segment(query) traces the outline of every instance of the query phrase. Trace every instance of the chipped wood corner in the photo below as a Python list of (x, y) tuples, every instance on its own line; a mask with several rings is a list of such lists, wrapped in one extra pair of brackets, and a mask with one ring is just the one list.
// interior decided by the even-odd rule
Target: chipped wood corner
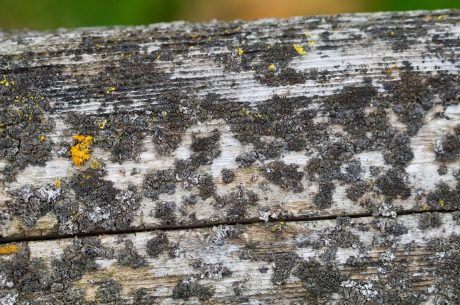
[(222, 304), (339, 304), (459, 304), (460, 210), (460, 15), (458, 10), (443, 10), (306, 17), (198, 24), (179, 22), (136, 27), (61, 30), (53, 32), (0, 31), (0, 305), (75, 304), (79, 305)]

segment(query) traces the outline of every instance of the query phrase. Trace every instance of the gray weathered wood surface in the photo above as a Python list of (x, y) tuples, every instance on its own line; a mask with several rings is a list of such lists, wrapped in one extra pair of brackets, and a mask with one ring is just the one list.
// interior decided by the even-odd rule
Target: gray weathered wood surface
[(13, 31), (0, 33), (0, 229), (0, 304), (164, 304), (189, 303), (234, 304), (456, 304), (460, 302), (459, 232), (460, 176), (460, 11), (446, 10), (430, 12), (378, 13), (222, 23), (193, 24), (180, 22), (138, 27), (78, 29), (49, 32)]

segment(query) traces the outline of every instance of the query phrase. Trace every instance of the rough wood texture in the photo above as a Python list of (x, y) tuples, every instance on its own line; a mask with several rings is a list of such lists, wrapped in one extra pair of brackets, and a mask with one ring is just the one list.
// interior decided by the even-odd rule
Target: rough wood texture
[(360, 218), (286, 223), (242, 225), (142, 233), (21, 243), (16, 244), (18, 252), (5, 257), (0, 265), (0, 283), (4, 290), (2, 304), (34, 300), (38, 304), (215, 304), (437, 304), (458, 304), (460, 267), (459, 217), (446, 213), (423, 213), (393, 218)]
[(61, 30), (47, 33), (0, 31), (0, 304), (12, 305), (79, 304), (299, 304), (460, 304), (459, 230), (460, 180), (460, 11), (447, 10), (430, 12), (380, 13), (206, 24), (173, 23), (131, 28)]

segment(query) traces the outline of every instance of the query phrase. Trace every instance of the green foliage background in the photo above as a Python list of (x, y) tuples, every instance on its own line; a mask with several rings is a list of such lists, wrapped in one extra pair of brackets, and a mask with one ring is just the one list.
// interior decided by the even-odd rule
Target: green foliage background
[[(175, 20), (184, 18), (179, 14), (185, 3), (196, 0), (63, 0), (0, 0), (0, 28), (8, 29), (15, 28), (28, 28), (40, 30), (52, 29), (60, 27), (80, 27), (106, 25), (133, 25)], [(362, 9), (359, 11), (380, 11), (447, 8), (460, 8), (460, 0), (343, 0), (347, 1), (356, 1)], [(296, 12), (292, 15), (310, 15), (308, 11), (304, 12)], [(334, 13), (333, 6), (329, 12)], [(327, 7), (327, 0), (323, 4)]]

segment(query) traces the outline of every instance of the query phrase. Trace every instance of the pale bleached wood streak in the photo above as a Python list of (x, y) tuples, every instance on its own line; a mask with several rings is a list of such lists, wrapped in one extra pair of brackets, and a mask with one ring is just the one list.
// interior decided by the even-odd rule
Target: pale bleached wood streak
[(138, 27), (80, 29), (49, 32), (16, 31), (0, 32), (0, 228), (3, 240), (93, 234), (100, 232), (129, 232), (171, 227), (195, 227), (204, 225), (289, 219), (332, 218), (340, 215), (392, 217), (417, 211), (456, 211), (459, 204), (460, 109), (459, 104), (459, 12), (454, 10), (430, 12), (378, 13), (222, 23), (193, 24), (180, 22)]

